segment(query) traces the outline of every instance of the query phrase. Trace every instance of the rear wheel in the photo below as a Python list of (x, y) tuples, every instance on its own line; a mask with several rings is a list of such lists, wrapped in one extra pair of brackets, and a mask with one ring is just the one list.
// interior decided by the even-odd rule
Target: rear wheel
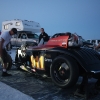
[(51, 66), (50, 70), (50, 74), (53, 81), (56, 85), (62, 88), (66, 87), (70, 87), (76, 84), (77, 81), (79, 76), (79, 70), (77, 65), (75, 61), (71, 57), (67, 56), (68, 57), (61, 55), (63, 56), (57, 56), (59, 57), (55, 58)]

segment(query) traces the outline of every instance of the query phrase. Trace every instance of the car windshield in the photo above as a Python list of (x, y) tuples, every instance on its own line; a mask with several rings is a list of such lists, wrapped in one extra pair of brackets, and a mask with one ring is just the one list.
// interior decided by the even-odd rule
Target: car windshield
[(38, 35), (34, 34), (27, 34), (28, 38), (32, 38), (30, 39), (34, 38), (38, 39), (40, 37)]

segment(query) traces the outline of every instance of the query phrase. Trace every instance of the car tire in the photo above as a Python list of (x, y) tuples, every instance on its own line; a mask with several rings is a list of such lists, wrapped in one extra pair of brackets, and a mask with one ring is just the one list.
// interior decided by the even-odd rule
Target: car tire
[(66, 56), (63, 55), (56, 57), (53, 61), (50, 67), (50, 75), (53, 82), (58, 86), (62, 88), (68, 88), (75, 85), (78, 80), (79, 76), (79, 69), (77, 65), (77, 64), (74, 59), (69, 56)]
[(12, 59), (10, 55), (8, 54), (7, 58), (8, 56), (7, 68), (7, 70), (10, 70), (12, 67)]

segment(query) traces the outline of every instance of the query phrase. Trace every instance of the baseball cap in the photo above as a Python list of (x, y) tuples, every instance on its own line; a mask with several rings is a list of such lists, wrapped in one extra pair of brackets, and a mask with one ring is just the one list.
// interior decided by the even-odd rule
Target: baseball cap
[(17, 29), (15, 28), (10, 29), (15, 33), (13, 34), (17, 34)]

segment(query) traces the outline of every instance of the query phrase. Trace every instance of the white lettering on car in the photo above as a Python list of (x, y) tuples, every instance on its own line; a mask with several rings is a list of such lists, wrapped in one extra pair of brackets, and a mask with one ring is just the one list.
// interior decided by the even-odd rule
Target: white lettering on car
[(50, 62), (52, 62), (52, 59), (49, 59), (45, 58), (45, 61)]

